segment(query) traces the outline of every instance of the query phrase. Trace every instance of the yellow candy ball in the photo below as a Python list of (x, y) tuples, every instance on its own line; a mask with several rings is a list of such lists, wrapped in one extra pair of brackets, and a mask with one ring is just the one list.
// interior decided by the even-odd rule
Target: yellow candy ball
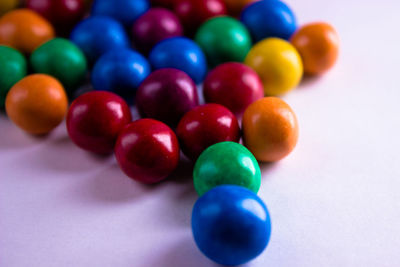
[(0, 15), (2, 15), (7, 12), (15, 8), (16, 8), (19, 3), (19, 0), (0, 0)]
[(283, 94), (295, 88), (301, 80), (303, 73), (303, 65), (299, 54), (293, 45), (283, 39), (275, 38), (267, 38), (257, 43), (249, 52), (244, 63), (254, 69), (258, 74), (263, 82), (265, 95), (270, 96), (274, 96)]

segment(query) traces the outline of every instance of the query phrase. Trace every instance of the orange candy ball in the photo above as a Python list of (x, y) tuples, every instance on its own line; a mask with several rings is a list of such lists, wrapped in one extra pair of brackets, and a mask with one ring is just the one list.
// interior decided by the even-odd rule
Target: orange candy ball
[(53, 26), (44, 18), (35, 12), (28, 9), (17, 9), (7, 13), (0, 18), (0, 44), (10, 46), (18, 50), (23, 53), (31, 53), (39, 46), (45, 42), (55, 37), (55, 35)]
[(18, 126), (29, 133), (39, 135), (48, 133), (61, 123), (66, 114), (68, 106), (68, 100), (63, 87), (55, 78), (44, 74), (34, 74), (26, 77), (18, 82), (12, 87), (7, 96), (5, 105), (7, 114), (12, 121)]
[(229, 12), (229, 14), (230, 14), (234, 16), (240, 15), (240, 14), (245, 7), (246, 6), (249, 4), (259, 0), (224, 0), (224, 1)]
[(264, 97), (251, 104), (246, 110), (243, 117), (243, 124), (244, 144), (254, 155), (258, 161), (265, 162), (274, 162), (280, 160), (289, 154), (293, 150), (297, 143), (299, 130), (297, 119), (293, 111), (287, 103), (280, 99), (275, 97)]
[(295, 46), (302, 58), (305, 72), (308, 74), (316, 75), (324, 73), (334, 66), (337, 60), (339, 51), (339, 38), (337, 33), (331, 25), (322, 22), (320, 23), (314, 23), (308, 24), (300, 28), (291, 38), (291, 43)]

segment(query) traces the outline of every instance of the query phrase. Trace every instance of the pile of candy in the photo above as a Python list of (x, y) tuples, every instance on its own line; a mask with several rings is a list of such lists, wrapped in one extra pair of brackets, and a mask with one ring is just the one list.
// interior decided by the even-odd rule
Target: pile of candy
[[(258, 256), (266, 247), (269, 241), (271, 228), (268, 210), (257, 195), (261, 182), (261, 172), (258, 162), (275, 162), (287, 156), (295, 147), (298, 137), (298, 126), (296, 117), (289, 105), (275, 96), (285, 94), (297, 86), (305, 73), (309, 75), (320, 75), (333, 67), (338, 55), (338, 36), (334, 29), (327, 23), (312, 23), (298, 28), (294, 14), (286, 4), (278, 0), (152, 0), (97, 0), (93, 2), (80, 0), (26, 0), (20, 9), (16, 0), (1, 0), (0, 5), (0, 76), (0, 107), (4, 106), (8, 117), (19, 127), (30, 134), (41, 135), (49, 133), (66, 118), (67, 131), (72, 141), (82, 149), (99, 154), (114, 154), (123, 172), (132, 179), (145, 183), (156, 183), (165, 179), (177, 168), (181, 152), (195, 163), (193, 175), (195, 189), (200, 196), (193, 209), (192, 228), (195, 241), (201, 251), (209, 258), (220, 264), (235, 265), (244, 263)], [(69, 107), (68, 98), (72, 99), (85, 81), (89, 76), (94, 90), (78, 96)], [(134, 103), (143, 118), (133, 122), (129, 105)], [(202, 90), (206, 104), (200, 106), (197, 85), (203, 84)]]

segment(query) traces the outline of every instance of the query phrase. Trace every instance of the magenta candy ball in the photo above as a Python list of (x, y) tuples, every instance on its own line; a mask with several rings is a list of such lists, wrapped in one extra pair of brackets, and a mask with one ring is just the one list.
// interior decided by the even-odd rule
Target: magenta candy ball
[(204, 97), (207, 103), (215, 103), (220, 104), (228, 108), (232, 112), (240, 116), (250, 104), (264, 96), (264, 91), (262, 82), (257, 73), (249, 67), (243, 64), (234, 62), (225, 63), (218, 66), (209, 73), (204, 81), (203, 88)]
[(145, 52), (149, 52), (154, 45), (163, 40), (168, 38), (175, 37), (183, 35), (183, 28), (178, 18), (174, 13), (167, 9), (163, 8), (152, 8), (138, 19), (137, 19), (132, 28), (133, 40), (138, 49)]
[(166, 68), (155, 71), (151, 74), (143, 81), (138, 90), (136, 97), (136, 105), (142, 117), (157, 119), (173, 127), (175, 127), (183, 116), (186, 113), (199, 104), (197, 89), (194, 81), (184, 72), (176, 69)]

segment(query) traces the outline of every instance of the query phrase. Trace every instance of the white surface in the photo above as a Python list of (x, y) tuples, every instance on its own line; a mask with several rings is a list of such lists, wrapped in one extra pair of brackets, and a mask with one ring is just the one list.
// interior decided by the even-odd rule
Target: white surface
[[(266, 251), (248, 266), (400, 266), (400, 193), (399, 135), (400, 131), (400, 67), (399, 1), (391, 0), (374, 1), (370, 0), (337, 1), (325, 0), (289, 0), (301, 23), (324, 19), (335, 25), (341, 35), (342, 47), (340, 62), (334, 70), (319, 80), (306, 82), (297, 90), (284, 97), (297, 113), (301, 129), (299, 144), (294, 153), (280, 163), (262, 166), (263, 180), (260, 195), (268, 205), (272, 217), (273, 229), (271, 241)], [(190, 166), (186, 166), (172, 180), (154, 187), (147, 187), (131, 181), (122, 174), (112, 158), (98, 158), (79, 150), (68, 140), (64, 124), (46, 139), (29, 137), (14, 127), (2, 114), (0, 120), (0, 267), (62, 267), (155, 266), (178, 267), (216, 266), (198, 252), (191, 237), (190, 222), (191, 209), (196, 199), (190, 178)]]

